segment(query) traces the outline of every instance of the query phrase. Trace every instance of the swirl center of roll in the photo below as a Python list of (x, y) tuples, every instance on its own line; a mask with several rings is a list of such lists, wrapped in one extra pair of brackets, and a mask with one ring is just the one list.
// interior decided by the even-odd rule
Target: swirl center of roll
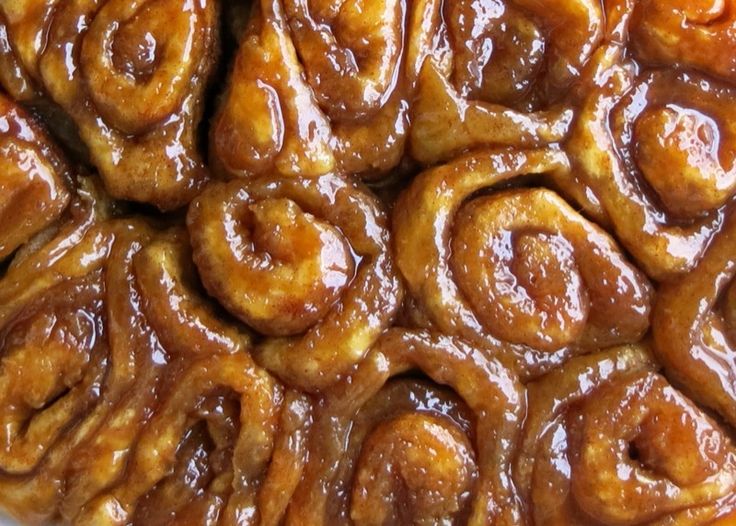
[[(550, 231), (541, 219), (544, 215), (543, 207), (547, 191), (514, 192), (477, 199), (465, 207), (458, 215), (455, 226), (456, 232), (453, 242), (452, 266), (461, 289), (472, 305), (475, 313), (488, 330), (505, 340), (547, 350), (558, 349), (577, 340), (583, 332), (587, 321), (590, 304), (586, 287), (576, 265), (573, 245), (564, 237)], [(539, 217), (532, 217), (537, 213), (519, 214), (520, 209), (531, 210), (526, 197), (540, 204)]]
[(736, 181), (736, 173), (724, 170), (719, 156), (721, 141), (719, 126), (712, 118), (697, 111), (674, 105), (647, 110), (636, 123), (635, 132), (637, 139), (637, 162), (644, 176), (670, 213), (683, 217), (696, 217), (722, 206), (730, 196)]
[(126, 24), (117, 33), (112, 45), (112, 59), (116, 69), (131, 76), (139, 82), (146, 82), (152, 75), (160, 58), (160, 52), (156, 38), (145, 25), (139, 22)]
[(464, 432), (450, 420), (434, 416), (414, 413), (407, 413), (378, 426), (364, 443), (355, 477), (352, 496), (351, 517), (357, 525), (397, 523), (432, 524), (443, 523), (463, 511), (470, 497), (477, 476), (473, 448)]
[[(642, 373), (630, 383), (620, 381), (601, 389), (598, 396), (587, 399), (580, 410), (579, 429), (576, 433), (581, 441), (581, 448), (572, 465), (574, 494), (581, 507), (592, 516), (601, 517), (608, 523), (637, 523), (653, 519), (659, 514), (674, 512), (684, 506), (696, 506), (725, 494), (734, 487), (734, 459), (724, 435), (696, 408), (656, 374)], [(644, 496), (647, 506), (631, 505)]]
[(136, 2), (112, 1), (105, 3), (92, 22), (83, 42), (81, 53), (81, 64), (91, 97), (100, 113), (108, 124), (129, 135), (140, 135), (171, 115), (181, 103), (195, 74), (196, 64), (203, 46), (201, 14), (195, 4), (182, 7), (181, 3), (168, 0), (140, 0)]
[(296, 203), (288, 199), (266, 199), (249, 205), (243, 223), (250, 231), (250, 240), (243, 239), (243, 248), (252, 254), (250, 288), (251, 303), (243, 303), (244, 313), (248, 324), (267, 334), (285, 335), (302, 333), (323, 318), (334, 303), (338, 300), (354, 274), (354, 261), (349, 246), (341, 233), (333, 226), (321, 221), (310, 214), (304, 213)]
[(543, 34), (531, 18), (512, 6), (506, 6), (499, 2), (473, 2), (446, 3), (447, 17), (453, 39), (453, 45), (456, 51), (454, 77), (455, 86), (463, 96), (498, 103), (513, 103), (531, 88), (540, 72), (545, 56), (546, 45)]
[[(3, 431), (0, 452), (0, 470), (16, 474), (28, 472), (40, 461), (48, 445), (52, 444), (57, 435), (68, 423), (66, 417), (73, 418), (85, 403), (77, 396), (86, 391), (92, 398), (100, 394), (93, 384), (98, 380), (94, 360), (100, 360), (92, 356), (100, 343), (103, 317), (99, 283), (83, 281), (57, 291), (60, 296), (57, 304), (49, 311), (30, 310), (0, 336), (2, 360), (0, 364), (0, 404), (7, 409), (0, 414), (0, 425)], [(67, 293), (73, 296), (82, 305), (70, 305)]]

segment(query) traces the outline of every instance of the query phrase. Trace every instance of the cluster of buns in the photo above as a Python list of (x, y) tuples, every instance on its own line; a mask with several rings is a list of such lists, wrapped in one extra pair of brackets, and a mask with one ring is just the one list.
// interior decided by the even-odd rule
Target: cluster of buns
[(25, 523), (63, 522), (81, 526), (417, 524), (636, 526), (730, 524), (736, 502), (736, 208), (736, 0), (253, 0), (0, 0), (0, 507)]

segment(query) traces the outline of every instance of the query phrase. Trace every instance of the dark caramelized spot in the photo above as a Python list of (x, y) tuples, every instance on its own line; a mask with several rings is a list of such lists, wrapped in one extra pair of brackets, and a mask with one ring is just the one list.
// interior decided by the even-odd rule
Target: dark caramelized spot
[[(112, 46), (112, 61), (117, 69), (133, 77), (136, 81), (145, 83), (151, 76), (158, 65), (158, 44), (154, 35), (143, 28), (138, 28), (127, 24), (123, 29), (118, 32)], [(142, 34), (137, 33), (142, 30)]]

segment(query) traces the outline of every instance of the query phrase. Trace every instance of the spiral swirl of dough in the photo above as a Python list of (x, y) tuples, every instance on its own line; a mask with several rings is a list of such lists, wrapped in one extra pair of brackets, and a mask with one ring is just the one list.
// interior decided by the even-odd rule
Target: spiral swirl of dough
[[(471, 524), (517, 524), (521, 517), (520, 502), (510, 478), (511, 459), (524, 414), (523, 389), (515, 375), (493, 358), (456, 340), (428, 333), (394, 329), (384, 335), (352, 375), (325, 393), (325, 400), (316, 411), (309, 456), (302, 481), (297, 489), (287, 515), (287, 524), (380, 524), (388, 522), (449, 523), (464, 517)], [(430, 378), (431, 384), (414, 379), (390, 383), (390, 378), (414, 369)], [(446, 386), (457, 394), (438, 388), (438, 384)], [(406, 500), (397, 501), (401, 492)]]
[(361, 359), (381, 332), (390, 325), (401, 301), (401, 285), (389, 252), (388, 221), (378, 202), (361, 186), (332, 175), (316, 178), (265, 178), (211, 185), (191, 206), (188, 216), (194, 259), (206, 288), (232, 314), (267, 337), (256, 349), (259, 362), (283, 379), (306, 389), (319, 388), (333, 382)]
[(521, 151), (509, 150), (482, 152), (466, 156), (419, 175), (400, 198), (394, 213), (396, 260), (411, 293), (428, 316), (432, 324), (444, 332), (495, 348), (501, 347), (523, 376), (537, 374), (575, 352), (638, 341), (647, 330), (652, 291), (647, 279), (627, 261), (614, 241), (601, 229), (584, 219), (554, 192), (544, 189), (519, 189), (499, 191), (473, 198), (479, 191), (491, 189), (517, 176), (567, 170), (567, 158), (557, 149)]
[(603, 13), (597, 2), (578, 0), (557, 4), (526, 0), (483, 2), (479, 0), (441, 1), (366, 0), (358, 2), (327, 2), (315, 0), (262, 0), (257, 3), (236, 59), (230, 84), (211, 132), (217, 170), (233, 175), (250, 176), (274, 172), (289, 176), (315, 176), (334, 171), (374, 178), (399, 165), (406, 155), (406, 142), (411, 135), (411, 156), (425, 164), (436, 163), (464, 150), (483, 145), (538, 146), (563, 140), (572, 119), (571, 110), (558, 104), (562, 93), (577, 76), (603, 37)]
[[(212, 517), (219, 517), (228, 524), (278, 524), (299, 474), (298, 463), (303, 461), (304, 452), (299, 444), (310, 409), (305, 397), (292, 392), (287, 393), (263, 370), (254, 364), (246, 352), (206, 356), (186, 363), (141, 434), (125, 478), (117, 485), (88, 503), (75, 522), (81, 525), (123, 525), (136, 521), (136, 513), (143, 512), (149, 521), (179, 519), (201, 523)], [(286, 466), (296, 471), (297, 477), (276, 471), (277, 466)], [(282, 432), (293, 439), (288, 441), (277, 436)], [(195, 462), (199, 471), (191, 474), (190, 467)], [(294, 426), (294, 419), (300, 420), (300, 425)]]
[(732, 82), (736, 80), (736, 13), (732, 0), (705, 0), (693, 1), (683, 0), (673, 1), (655, 0), (653, 1), (637, 1), (634, 8), (631, 22), (632, 46), (637, 56), (650, 63), (677, 64), (698, 70)]
[[(104, 391), (109, 398), (112, 392), (119, 393), (119, 400), (89, 437), (66, 469), (66, 490), (61, 505), (61, 513), (71, 520), (92, 497), (124, 478), (126, 464), (138, 439), (140, 430), (160, 402), (158, 398), (167, 388), (164, 382), (177, 377), (183, 363), (204, 356), (246, 352), (250, 342), (249, 335), (237, 326), (216, 317), (214, 305), (206, 300), (195, 277), (182, 260), (188, 253), (188, 242), (183, 229), (160, 233), (148, 229), (144, 237), (122, 245), (117, 241), (106, 269), (108, 325), (110, 329), (111, 360), (113, 364), (121, 364), (108, 373), (112, 386)], [(130, 389), (126, 392), (120, 391), (126, 384)]]
[(140, 201), (168, 210), (187, 204), (208, 180), (209, 175), (198, 149), (197, 127), (203, 110), (202, 96), (213, 68), (217, 39), (217, 9), (215, 2), (199, 0), (183, 3), (173, 0), (108, 0), (91, 2), (47, 2), (43, 10), (28, 1), (0, 6), (6, 18), (8, 39), (19, 63), (51, 99), (70, 115), (89, 151), (90, 159), (102, 176), (109, 192), (116, 198)]
[(3, 504), (8, 509), (19, 514), (32, 510), (33, 520), (46, 519), (54, 513), (62, 490), (62, 474), (69, 460), (68, 454), (106, 412), (102, 405), (116, 397), (117, 382), (129, 377), (131, 371), (121, 371), (132, 361), (129, 355), (121, 356), (110, 343), (110, 327), (107, 322), (105, 266), (113, 251), (119, 233), (116, 228), (102, 227), (98, 219), (101, 214), (90, 193), (83, 192), (72, 203), (65, 221), (41, 234), (17, 253), (0, 283), (0, 325), (3, 336), (1, 377), (2, 418), (8, 433), (4, 439), (0, 482)]
[(236, 58), (228, 89), (212, 128), (212, 140), (216, 169), (232, 175), (249, 176), (275, 172), (285, 176), (317, 176), (336, 171), (372, 178), (385, 173), (398, 165), (404, 154), (409, 122), (409, 105), (416, 75), (412, 70), (424, 55), (435, 28), (426, 6), (437, 2), (426, 0), (410, 5), (404, 0), (368, 0), (356, 2), (329, 2), (309, 0), (260, 0), (256, 4)]
[(692, 271), (680, 279), (661, 287), (653, 317), (653, 331), (657, 356), (665, 366), (668, 374), (680, 381), (695, 399), (719, 412), (732, 426), (736, 419), (736, 370), (732, 358), (736, 352), (733, 343), (733, 331), (736, 326), (736, 289), (734, 285), (736, 253), (733, 247), (736, 234), (736, 216), (731, 214), (722, 230), (715, 238), (700, 262)]
[(423, 164), (435, 164), (470, 149), (493, 146), (537, 147), (562, 140), (569, 129), (573, 114), (571, 109), (560, 102), (565, 91), (578, 76), (603, 39), (604, 17), (599, 1), (589, 0), (558, 2), (515, 0), (486, 2), (482, 0), (462, 0), (455, 2), (438, 2), (443, 22), (438, 27), (442, 37), (421, 69), (416, 100), (412, 109), (411, 154)]
[[(142, 429), (158, 406), (165, 380), (175, 382), (186, 363), (208, 356), (244, 355), (251, 344), (248, 331), (216, 314), (217, 307), (206, 299), (188, 261), (189, 250), (184, 228), (161, 233), (142, 220), (110, 217), (107, 203), (85, 182), (59, 224), (46, 229), (16, 253), (0, 283), (0, 401), (3, 407), (0, 417), (7, 432), (0, 453), (0, 500), (5, 508), (25, 520), (44, 521), (58, 515), (70, 521), (99, 493), (120, 484)], [(290, 442), (279, 446), (288, 455), (292, 446)]]
[[(690, 66), (708, 74), (719, 74), (718, 68), (726, 67), (726, 61), (704, 54), (698, 35), (708, 34), (715, 40), (734, 38), (718, 21), (725, 2), (674, 3), (621, 1), (613, 3), (612, 14), (614, 28), (610, 42), (595, 53), (573, 94), (580, 108), (567, 148), (573, 162), (574, 172), (571, 185), (586, 185), (591, 189), (617, 236), (649, 276), (659, 281), (667, 281), (691, 270), (702, 256), (713, 235), (721, 227), (725, 207), (736, 192), (736, 179), (733, 119), (735, 91), (733, 87), (713, 77), (680, 68), (661, 69), (662, 65)], [(723, 47), (715, 44), (709, 48), (713, 54), (720, 53)], [(700, 29), (688, 25), (691, 19)], [(651, 39), (659, 41), (659, 49)], [(646, 60), (654, 61), (649, 68)]]
[(515, 464), (514, 479), (527, 504), (528, 519), (535, 524), (618, 524), (622, 525), (657, 524), (706, 524), (729, 511), (736, 482), (736, 451), (726, 433), (710, 418), (654, 371), (650, 356), (642, 347), (632, 346), (574, 359), (564, 367), (527, 386), (529, 405), (520, 452)]

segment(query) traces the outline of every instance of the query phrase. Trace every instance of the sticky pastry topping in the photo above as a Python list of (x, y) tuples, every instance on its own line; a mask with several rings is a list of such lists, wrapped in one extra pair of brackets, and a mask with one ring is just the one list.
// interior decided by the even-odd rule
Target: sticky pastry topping
[(420, 525), (565, 526), (727, 525), (736, 520), (736, 116), (736, 0), (242, 0), (0, 0), (0, 510), (24, 524), (127, 525)]

